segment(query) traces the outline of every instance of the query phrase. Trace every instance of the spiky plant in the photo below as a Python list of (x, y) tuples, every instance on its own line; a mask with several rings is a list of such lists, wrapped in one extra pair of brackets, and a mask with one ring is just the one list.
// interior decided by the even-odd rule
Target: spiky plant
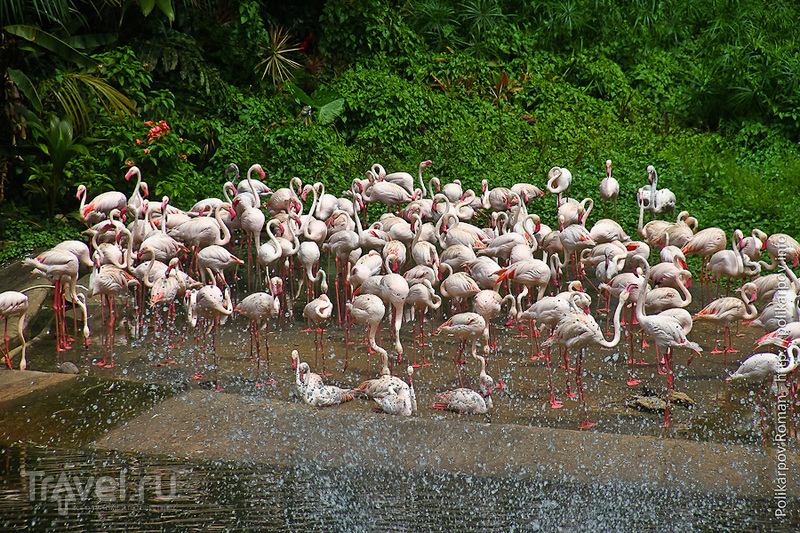
[(260, 46), (263, 52), (264, 59), (256, 65), (255, 70), (258, 71), (263, 69), (262, 80), (268, 75), (272, 78), (273, 84), (277, 86), (280, 80), (281, 83), (292, 77), (292, 71), (301, 68), (301, 64), (290, 57), (291, 54), (300, 51), (300, 47), (294, 43), (290, 43), (292, 37), (289, 31), (282, 27), (276, 26), (269, 27), (268, 36), (265, 42)]

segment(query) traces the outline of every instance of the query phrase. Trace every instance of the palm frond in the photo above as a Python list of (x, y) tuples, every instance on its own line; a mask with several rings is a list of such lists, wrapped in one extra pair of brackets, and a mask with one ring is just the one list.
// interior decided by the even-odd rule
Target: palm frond
[(66, 114), (79, 131), (85, 132), (91, 123), (91, 118), (87, 104), (81, 89), (87, 89), (92, 94), (107, 113), (116, 115), (120, 117), (124, 115), (131, 115), (135, 108), (134, 103), (122, 93), (102, 79), (86, 74), (73, 73), (59, 76), (60, 84), (51, 90)]

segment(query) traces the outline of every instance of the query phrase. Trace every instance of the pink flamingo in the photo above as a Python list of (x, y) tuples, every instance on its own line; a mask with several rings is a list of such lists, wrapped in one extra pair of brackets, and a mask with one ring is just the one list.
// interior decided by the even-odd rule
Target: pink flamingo
[[(569, 294), (565, 297), (560, 294), (556, 296), (548, 296), (534, 303), (527, 309), (518, 315), (520, 320), (530, 320), (534, 322), (535, 335), (542, 327), (547, 326), (551, 332), (562, 318), (569, 314), (577, 312), (589, 313), (589, 307), (591, 300), (586, 293), (576, 291)], [(550, 407), (556, 409), (563, 407), (563, 403), (555, 399), (550, 358), (551, 346), (547, 345), (544, 356), (548, 372), (548, 379), (550, 391)], [(573, 398), (577, 397), (570, 390), (569, 366), (566, 349), (564, 355), (564, 367), (567, 371), (566, 382), (566, 393), (568, 397)], [(537, 351), (537, 358), (542, 355)]]
[(595, 423), (589, 422), (588, 411), (583, 390), (582, 375), (582, 364), (583, 348), (590, 345), (599, 345), (603, 347), (610, 348), (617, 346), (621, 338), (620, 316), (624, 305), (627, 301), (630, 291), (626, 290), (621, 293), (614, 315), (614, 338), (610, 341), (606, 341), (600, 327), (591, 315), (579, 312), (566, 315), (557, 323), (549, 338), (544, 341), (542, 345), (549, 346), (556, 344), (560, 344), (568, 350), (573, 349), (579, 349), (576, 366), (576, 380), (578, 388), (578, 397), (583, 413), (583, 420), (579, 427), (581, 429), (592, 427)]
[[(33, 259), (26, 258), (23, 265), (34, 267), (34, 273), (42, 274), (53, 281), (55, 290), (54, 309), (57, 345), (57, 351), (61, 352), (72, 347), (68, 344), (72, 339), (67, 336), (65, 321), (65, 293), (70, 292), (74, 303), (76, 299), (76, 289), (79, 270), (79, 260), (74, 254), (66, 250), (53, 249), (45, 252)], [(89, 343), (87, 338), (85, 342)]]
[(620, 188), (619, 183), (611, 174), (611, 167), (612, 161), (609, 159), (605, 161), (606, 167), (606, 176), (600, 183), (599, 187), (600, 195), (604, 202), (604, 218), (606, 215), (606, 204), (609, 200), (613, 200), (614, 206), (614, 219), (618, 219), (617, 212), (617, 196), (618, 198)]
[[(323, 293), (318, 297), (306, 304), (304, 308), (303, 314), (309, 321), (314, 323), (315, 361), (315, 367), (318, 363), (319, 352), (323, 350), (324, 326), (324, 322), (330, 318), (332, 314), (333, 305), (327, 294)], [(325, 368), (325, 361), (326, 357), (323, 351), (323, 366), (322, 376), (329, 376)]]
[(715, 346), (711, 353), (717, 353), (724, 352), (726, 369), (727, 367), (727, 352), (739, 352), (733, 348), (730, 336), (730, 325), (737, 321), (754, 319), (759, 315), (754, 303), (757, 297), (757, 287), (752, 283), (747, 283), (735, 291), (740, 293), (741, 298), (729, 297), (719, 298), (711, 302), (694, 316), (693, 320), (705, 320), (713, 322), (717, 325), (721, 324), (725, 326), (723, 344), (723, 351), (717, 348), (717, 338), (715, 334)]
[(431, 408), (454, 411), (460, 414), (484, 414), (493, 408), (492, 393), (495, 387), (494, 381), (492, 377), (486, 373), (486, 362), (484, 357), (476, 355), (475, 358), (479, 360), (481, 364), (481, 371), (479, 376), (478, 391), (463, 387), (440, 393), (436, 396), (436, 400)]
[[(191, 327), (196, 329), (199, 321), (202, 327), (208, 324), (203, 335), (212, 334), (212, 345), (215, 375), (215, 390), (225, 390), (219, 386), (218, 375), (218, 368), (216, 348), (216, 337), (221, 317), (226, 317), (234, 312), (231, 301), (230, 290), (227, 286), (224, 292), (216, 285), (206, 285), (198, 290), (187, 291), (186, 296), (188, 300), (188, 322)], [(199, 372), (192, 376), (192, 379), (201, 379), (203, 375)], [(197, 351), (195, 357), (197, 363)], [(199, 336), (197, 341), (199, 345)]]
[[(667, 378), (667, 396), (665, 413), (664, 426), (668, 428), (670, 420), (669, 416), (670, 398), (673, 384), (672, 355), (672, 349), (677, 346), (690, 348), (699, 354), (703, 350), (698, 344), (688, 340), (683, 328), (678, 320), (674, 317), (662, 315), (649, 316), (645, 314), (644, 305), (648, 288), (647, 282), (639, 284), (636, 307), (636, 317), (645, 333), (655, 341), (657, 350), (666, 350), (665, 358)], [(648, 279), (650, 274), (650, 266), (646, 259), (640, 259), (645, 270), (644, 279)]]
[(8, 319), (13, 316), (18, 316), (18, 334), (22, 347), (21, 358), (19, 368), (24, 371), (27, 367), (26, 354), (26, 341), (24, 335), (25, 319), (28, 308), (29, 298), (24, 293), (16, 291), (6, 291), (0, 294), (0, 317), (3, 317), (5, 325), (4, 330), (5, 357), (7, 365), (9, 369), (13, 368), (10, 356), (9, 345), (9, 340), (7, 332), (8, 328)]
[[(416, 313), (416, 317), (414, 321), (414, 331), (413, 338), (415, 342), (411, 342), (416, 347), (422, 347), (423, 362), (419, 364), (416, 359), (416, 348), (414, 354), (413, 367), (426, 366), (430, 365), (425, 358), (425, 346), (428, 346), (424, 341), (424, 324), (425, 314), (427, 310), (436, 310), (442, 305), (442, 298), (435, 291), (429, 279), (425, 279), (420, 283), (415, 283), (410, 285), (408, 294), (406, 297), (406, 303), (412, 307)], [(416, 334), (417, 323), (419, 326), (419, 335)]]
[(261, 322), (265, 322), (265, 342), (266, 384), (278, 383), (270, 377), (269, 356), (269, 319), (278, 316), (280, 312), (280, 300), (274, 296), (275, 285), (273, 283), (273, 294), (261, 292), (252, 293), (239, 302), (233, 310), (246, 317), (250, 320), (249, 330), (250, 338), (250, 353), (252, 358), (254, 343), (255, 345), (255, 358), (257, 363), (255, 383), (256, 388), (262, 386), (259, 377), (261, 359), (260, 352), (260, 338)]
[(463, 386), (460, 367), (463, 363), (462, 358), (466, 343), (471, 340), (471, 353), (474, 358), (477, 354), (477, 340), (483, 333), (486, 326), (484, 318), (479, 314), (472, 312), (457, 313), (437, 328), (437, 332), (442, 331), (452, 334), (459, 338), (459, 347), (453, 359), (456, 368), (460, 386)]

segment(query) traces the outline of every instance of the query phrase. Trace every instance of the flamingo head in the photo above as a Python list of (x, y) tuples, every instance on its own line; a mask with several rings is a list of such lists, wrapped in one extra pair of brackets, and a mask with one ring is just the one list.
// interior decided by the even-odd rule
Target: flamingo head
[(134, 166), (132, 166), (125, 175), (125, 179), (129, 181), (132, 175), (133, 175), (140, 172), (139, 171), (138, 167)]
[(85, 193), (86, 193), (87, 190), (85, 185), (81, 184), (78, 187), (76, 195), (76, 198), (80, 199), (81, 195)]
[(607, 159), (605, 165), (606, 163), (606, 166), (607, 176), (611, 177), (611, 165), (612, 163), (610, 159)]

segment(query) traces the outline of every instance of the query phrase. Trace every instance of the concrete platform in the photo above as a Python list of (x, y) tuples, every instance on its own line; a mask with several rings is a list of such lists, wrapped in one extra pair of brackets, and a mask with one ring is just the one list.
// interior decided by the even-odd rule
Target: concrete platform
[[(277, 464), (309, 462), (334, 467), (358, 466), (416, 471), (442, 471), (465, 474), (521, 478), (538, 475), (548, 479), (581, 483), (624, 482), (676, 488), (698, 492), (768, 499), (774, 486), (777, 466), (776, 448), (763, 449), (670, 439), (472, 422), (466, 417), (458, 421), (395, 417), (369, 412), (358, 413), (312, 408), (300, 404), (197, 390), (174, 396), (94, 442), (97, 449), (111, 449), (149, 454), (164, 454), (195, 459), (238, 461)], [(797, 479), (789, 479), (788, 495), (800, 495)], [(800, 455), (787, 454), (788, 464), (800, 464)]]

